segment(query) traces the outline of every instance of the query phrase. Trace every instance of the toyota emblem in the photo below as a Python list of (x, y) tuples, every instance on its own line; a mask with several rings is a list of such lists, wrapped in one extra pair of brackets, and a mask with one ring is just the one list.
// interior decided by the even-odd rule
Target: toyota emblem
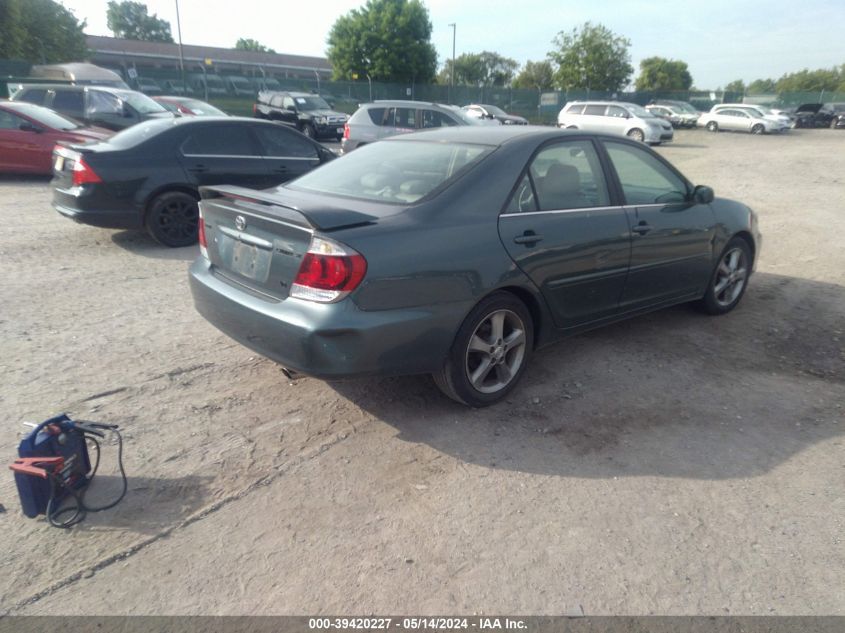
[(235, 226), (238, 231), (245, 231), (247, 224), (245, 218), (241, 215), (237, 215), (235, 219)]

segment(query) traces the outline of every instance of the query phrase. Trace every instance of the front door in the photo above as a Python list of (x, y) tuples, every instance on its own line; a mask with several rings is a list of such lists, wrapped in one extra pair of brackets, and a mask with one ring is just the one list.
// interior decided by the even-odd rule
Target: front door
[(293, 130), (277, 125), (255, 125), (253, 129), (261, 144), (263, 157), (268, 174), (266, 187), (275, 186), (304, 174), (321, 163), (316, 144)]
[(625, 209), (611, 205), (608, 189), (596, 148), (592, 141), (572, 139), (547, 145), (536, 155), (499, 221), (499, 233), (505, 247), (518, 266), (538, 287), (547, 301), (558, 327), (570, 328), (609, 316), (616, 313), (628, 269), (630, 254), (630, 229)]
[(649, 150), (629, 143), (613, 141), (603, 141), (617, 175), (631, 219), (631, 263), (620, 306), (623, 311), (674, 301), (687, 297), (693, 298), (702, 295), (712, 267), (715, 220), (710, 204), (693, 203), (687, 183), (675, 170)]

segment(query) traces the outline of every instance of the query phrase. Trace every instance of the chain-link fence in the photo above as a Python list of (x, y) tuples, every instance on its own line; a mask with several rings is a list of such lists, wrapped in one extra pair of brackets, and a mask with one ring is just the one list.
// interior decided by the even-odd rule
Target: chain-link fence
[[(184, 94), (207, 100), (232, 114), (251, 115), (256, 93), (260, 89), (306, 91), (320, 94), (337, 109), (349, 113), (354, 112), (360, 103), (382, 99), (402, 99), (463, 105), (474, 103), (495, 105), (511, 113), (520, 115), (535, 123), (553, 123), (564, 104), (573, 100), (619, 100), (645, 105), (657, 99), (669, 99), (689, 102), (699, 110), (707, 111), (716, 103), (750, 102), (771, 107), (789, 108), (805, 103), (845, 102), (845, 93), (808, 92), (762, 95), (746, 95), (736, 92), (695, 90), (650, 92), (611, 92), (582, 89), (559, 91), (526, 90), (504, 87), (372, 82), (365, 78), (354, 81), (325, 81), (316, 77), (296, 79), (270, 73), (259, 67), (245, 70), (238, 74), (224, 71), (216, 72), (215, 68), (194, 67), (183, 74), (175, 68), (128, 66), (117, 67), (110, 64), (110, 69), (120, 74), (130, 86), (148, 94)], [(0, 78), (7, 76), (25, 77), (29, 69), (27, 63), (14, 60), (0, 60)]]

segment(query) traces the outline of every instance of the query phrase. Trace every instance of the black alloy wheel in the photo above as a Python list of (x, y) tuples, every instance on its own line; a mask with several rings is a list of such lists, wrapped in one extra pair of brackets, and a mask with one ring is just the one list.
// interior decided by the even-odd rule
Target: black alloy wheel
[(183, 247), (196, 243), (198, 236), (198, 225), (199, 219), (198, 202), (196, 198), (188, 193), (177, 191), (172, 191), (161, 194), (155, 198), (149, 206), (149, 210), (146, 220), (146, 227), (151, 236), (162, 245), (170, 247)]

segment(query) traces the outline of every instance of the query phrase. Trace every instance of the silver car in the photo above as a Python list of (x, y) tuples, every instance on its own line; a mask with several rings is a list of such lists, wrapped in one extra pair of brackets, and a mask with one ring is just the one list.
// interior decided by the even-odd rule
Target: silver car
[(394, 135), (435, 128), (481, 124), (479, 120), (471, 118), (458, 107), (443, 104), (398, 100), (378, 100), (371, 103), (362, 104), (346, 123), (342, 140), (341, 153), (345, 154), (356, 148)]
[(655, 116), (642, 107), (634, 103), (610, 101), (573, 101), (567, 103), (558, 115), (558, 127), (569, 129), (578, 129), (590, 132), (596, 132), (627, 137), (639, 141), (654, 145), (673, 140), (673, 128), (669, 122)]
[(708, 113), (702, 114), (698, 121), (698, 125), (707, 129), (712, 132), (717, 132), (721, 130), (748, 132), (755, 134), (759, 134), (783, 131), (786, 127), (780, 122), (765, 118), (756, 110), (733, 107), (726, 107), (712, 110)]
[(788, 115), (775, 113), (771, 110), (762, 106), (750, 104), (718, 104), (711, 107), (710, 114), (718, 114), (725, 110), (740, 110), (745, 112), (754, 118), (762, 118), (777, 125), (772, 126), (768, 126), (766, 131), (786, 131), (794, 126), (794, 119)]

